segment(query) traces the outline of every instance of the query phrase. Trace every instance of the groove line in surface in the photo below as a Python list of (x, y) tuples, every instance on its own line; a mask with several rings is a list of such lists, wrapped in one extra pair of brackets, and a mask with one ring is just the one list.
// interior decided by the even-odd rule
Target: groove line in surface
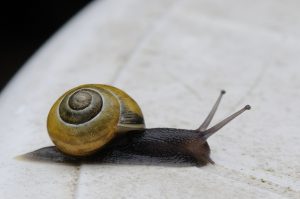
[[(139, 51), (146, 45), (149, 40), (159, 28), (163, 25), (165, 21), (167, 21), (168, 17), (172, 12), (177, 4), (181, 0), (177, 0), (172, 4), (171, 4), (169, 9), (164, 9), (168, 11), (159, 16), (153, 24), (145, 31), (143, 32), (146, 32), (137, 43), (135, 47), (134, 47), (127, 60), (124, 64), (119, 66), (116, 70), (110, 82), (110, 84), (114, 85), (121, 76), (123, 72), (138, 55)], [(84, 164), (80, 164), (77, 169), (77, 172), (75, 178), (74, 187), (73, 198), (76, 199), (79, 197), (79, 190), (78, 186), (80, 185), (80, 178), (82, 171), (81, 166)], [(149, 30), (151, 31), (146, 31)]]
[(170, 8), (165, 10), (169, 10), (163, 14), (159, 17), (157, 17), (156, 22), (153, 23), (149, 29), (149, 31), (146, 30), (145, 33), (146, 32), (141, 38), (134, 48), (133, 49), (131, 53), (129, 53), (129, 56), (127, 60), (124, 64), (117, 67), (116, 71), (112, 78), (110, 82), (112, 84), (116, 83), (118, 79), (119, 79), (126, 68), (130, 66), (130, 64), (138, 55), (140, 51), (149, 41), (153, 36), (167, 21), (170, 15), (178, 5), (178, 2), (180, 2), (180, 0), (176, 0), (173, 4), (171, 4)]
[(246, 92), (237, 102), (233, 107), (237, 108), (237, 107), (241, 106), (242, 103), (246, 101), (246, 98), (250, 96), (252, 93), (259, 85), (267, 73), (267, 71), (270, 65), (266, 65), (262, 67), (262, 68), (258, 74), (254, 79), (254, 81), (252, 85), (248, 88)]

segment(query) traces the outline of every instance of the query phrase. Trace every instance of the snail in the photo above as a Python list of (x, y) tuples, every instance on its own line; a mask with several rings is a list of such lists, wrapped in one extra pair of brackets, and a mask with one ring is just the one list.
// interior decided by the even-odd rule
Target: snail
[(205, 165), (208, 163), (214, 164), (214, 162), (210, 157), (210, 148), (207, 142), (208, 138), (236, 117), (252, 107), (247, 105), (241, 109), (210, 128), (208, 127), (216, 111), (225, 92), (223, 89), (209, 114), (199, 128), (193, 130), (169, 128), (146, 128), (141, 109), (137, 103), (127, 94), (123, 91), (115, 87), (101, 84), (88, 84), (79, 86), (68, 91), (57, 100), (52, 107), (49, 113), (47, 121), (47, 127), (50, 138), (64, 157), (69, 157), (75, 159), (82, 159), (90, 157), (106, 158), (110, 158), (116, 161), (121, 158), (140, 157), (146, 157), (155, 158), (159, 161), (167, 160), (182, 161), (191, 161), (200, 166)]

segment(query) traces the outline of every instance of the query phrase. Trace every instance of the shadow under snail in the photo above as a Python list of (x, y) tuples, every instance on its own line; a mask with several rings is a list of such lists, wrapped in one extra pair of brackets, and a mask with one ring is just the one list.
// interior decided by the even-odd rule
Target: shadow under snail
[(222, 90), (212, 109), (204, 121), (199, 128), (192, 130), (169, 128), (156, 128), (146, 129), (142, 112), (139, 106), (130, 96), (120, 89), (108, 85), (96, 84), (87, 84), (72, 89), (68, 91), (56, 101), (49, 113), (47, 123), (48, 132), (51, 139), (57, 148), (53, 147), (48, 147), (29, 153), (32, 157), (37, 156), (41, 159), (51, 158), (55, 161), (78, 162), (76, 161), (99, 162), (110, 162), (117, 163), (123, 160), (133, 161), (137, 162), (156, 163), (166, 162), (170, 164), (175, 164), (179, 162), (190, 163), (200, 166), (210, 163), (214, 163), (210, 156), (210, 148), (207, 142), (208, 138), (240, 114), (251, 107), (248, 105), (228, 117), (211, 128), (208, 127), (220, 103), (222, 96), (226, 92)]

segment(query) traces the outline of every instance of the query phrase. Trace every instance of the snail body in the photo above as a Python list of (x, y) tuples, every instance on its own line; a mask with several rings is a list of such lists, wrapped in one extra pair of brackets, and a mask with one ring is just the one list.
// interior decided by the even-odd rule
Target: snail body
[[(169, 128), (153, 128), (151, 129), (147, 129), (134, 132), (129, 134), (125, 134), (112, 140), (104, 149), (105, 153), (103, 158), (115, 161), (121, 158), (132, 156), (136, 159), (145, 159), (145, 157), (151, 157), (155, 161), (160, 162), (164, 162), (185, 163), (185, 162), (194, 163), (197, 165), (205, 165), (209, 162), (213, 164), (213, 162), (210, 157), (210, 149), (208, 143), (202, 139), (198, 131), (194, 130), (181, 129)], [(114, 160), (110, 157), (114, 155)], [(101, 156), (101, 154), (97, 154)]]
[(153, 157), (159, 159), (171, 159), (176, 161), (180, 159), (187, 159), (195, 162), (199, 165), (206, 165), (208, 162), (213, 163), (210, 157), (210, 148), (206, 139), (220, 129), (233, 119), (246, 110), (251, 109), (248, 105), (225, 119), (211, 128), (208, 127), (215, 113), (225, 91), (222, 91), (211, 111), (201, 126), (197, 129), (193, 130), (169, 128), (157, 128), (149, 129), (145, 128), (145, 124), (142, 112), (139, 106), (130, 96), (120, 89), (111, 86), (98, 84), (89, 84), (77, 87), (68, 91), (56, 101), (49, 113), (47, 125), (49, 135), (53, 142), (60, 151), (68, 156), (80, 159), (85, 159), (89, 157), (110, 158), (117, 160), (120, 158), (140, 156), (147, 157)]

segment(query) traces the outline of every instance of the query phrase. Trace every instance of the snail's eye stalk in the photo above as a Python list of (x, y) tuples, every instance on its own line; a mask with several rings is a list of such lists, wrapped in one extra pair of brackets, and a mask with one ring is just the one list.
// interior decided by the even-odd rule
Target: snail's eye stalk
[(201, 137), (205, 139), (205, 140), (219, 130), (227, 124), (232, 120), (244, 112), (244, 111), (252, 109), (250, 105), (246, 105), (246, 106), (233, 114), (226, 118), (225, 119), (214, 126), (202, 132), (203, 133), (203, 137)]
[(222, 98), (222, 97), (226, 92), (225, 90), (221, 90), (220, 94), (212, 109), (207, 117), (201, 125), (197, 130), (203, 132), (201, 131), (205, 131), (209, 125), (212, 120), (217, 109), (219, 105)]

